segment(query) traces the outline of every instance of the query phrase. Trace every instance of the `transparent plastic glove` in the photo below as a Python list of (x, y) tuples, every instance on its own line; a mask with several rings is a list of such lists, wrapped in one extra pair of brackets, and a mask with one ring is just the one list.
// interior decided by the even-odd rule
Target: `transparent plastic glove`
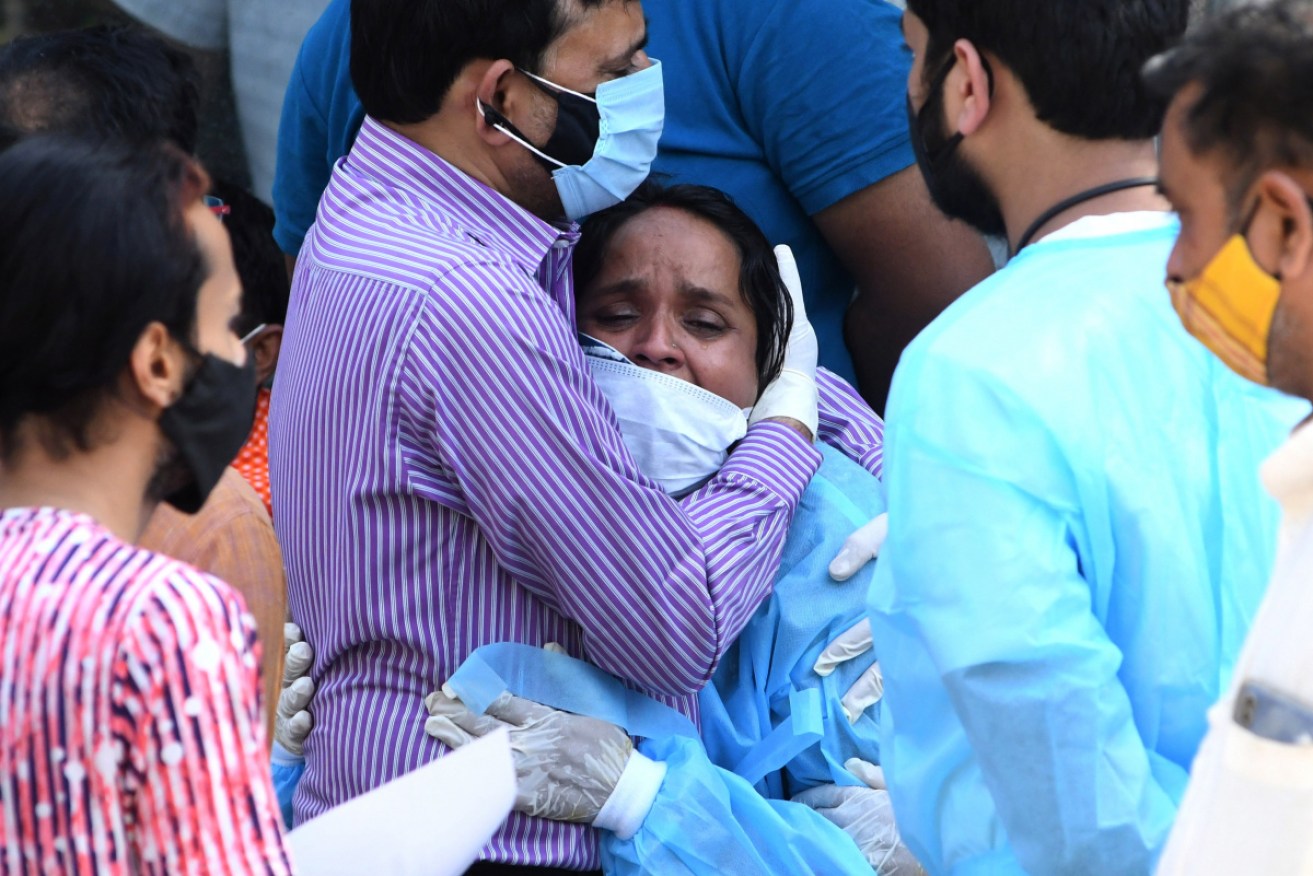
[[(839, 665), (857, 658), (873, 649), (873, 638), (869, 620), (863, 619), (842, 634), (823, 650), (814, 665), (814, 672), (823, 677), (829, 677)], [(862, 674), (841, 699), (841, 706), (850, 723), (855, 723), (867, 709), (882, 700), (884, 687), (882, 671), (877, 660)]]
[(814, 809), (850, 836), (879, 876), (920, 876), (926, 872), (901, 842), (894, 819), (893, 808), (887, 791), (861, 787), (841, 787), (833, 785), (821, 785), (802, 792), (793, 798), (794, 802), (802, 803)]
[(793, 303), (793, 325), (787, 341), (782, 372), (764, 391), (754, 407), (749, 420), (750, 424), (770, 418), (789, 418), (802, 423), (814, 438), (818, 425), (818, 391), (816, 381), (816, 372), (818, 357), (818, 342), (816, 334), (807, 317), (801, 284), (796, 263), (789, 246), (776, 246), (775, 253), (783, 281), (789, 292)]
[(299, 757), (303, 756), (305, 741), (313, 725), (313, 720), (307, 709), (315, 690), (314, 681), (307, 675), (313, 663), (313, 650), (296, 624), (286, 623), (284, 632), (286, 647), (282, 685), (275, 717), (274, 740), (288, 753)]
[(459, 747), (502, 727), (509, 729), (518, 782), (516, 810), (533, 816), (578, 823), (593, 823), (619, 783), (634, 751), (630, 738), (621, 728), (606, 722), (552, 709), (506, 693), (493, 702), (486, 715), (476, 715), (457, 699), (442, 691), (429, 694), (424, 703), (430, 715), (424, 731), (451, 747)]
[(876, 790), (888, 790), (884, 772), (882, 767), (859, 758), (851, 758), (843, 764), (847, 770), (869, 787)]
[(882, 513), (858, 529), (847, 538), (839, 553), (830, 564), (829, 573), (834, 580), (842, 582), (846, 581), (877, 557), (888, 535), (888, 514)]

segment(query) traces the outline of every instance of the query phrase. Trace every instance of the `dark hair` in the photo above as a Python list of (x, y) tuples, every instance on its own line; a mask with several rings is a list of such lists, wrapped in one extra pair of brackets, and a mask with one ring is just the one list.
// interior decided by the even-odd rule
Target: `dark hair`
[(1168, 100), (1191, 83), (1198, 83), (1202, 90), (1184, 118), (1187, 142), (1196, 155), (1220, 150), (1232, 166), (1229, 190), (1233, 209), (1258, 174), (1273, 166), (1313, 168), (1313, 3), (1308, 0), (1279, 0), (1275, 3), (1240, 7), (1205, 20), (1179, 47), (1148, 62), (1143, 73), (1150, 91)]
[(350, 18), (351, 36), (350, 71), (355, 90), (366, 112), (374, 118), (404, 124), (421, 122), (437, 113), (450, 88), (466, 65), (478, 59), (506, 59), (529, 72), (539, 72), (544, 51), (573, 23), (570, 6), (593, 7), (619, 0), (351, 0)]
[(792, 299), (782, 281), (771, 243), (755, 222), (735, 204), (728, 194), (712, 187), (684, 184), (667, 187), (649, 180), (621, 204), (593, 214), (584, 222), (573, 260), (576, 290), (585, 290), (600, 272), (612, 239), (632, 219), (653, 208), (664, 207), (681, 210), (714, 225), (733, 243), (740, 255), (739, 274), (740, 292), (754, 314), (757, 331), (756, 365), (759, 389), (763, 390), (781, 372), (786, 342), (793, 323)]
[(929, 32), (922, 73), (927, 83), (949, 62), (955, 40), (964, 39), (999, 59), (1020, 80), (1040, 120), (1060, 132), (1090, 140), (1150, 138), (1160, 130), (1165, 103), (1149, 94), (1139, 75), (1143, 64), (1181, 35), (1187, 26), (1190, 0), (907, 0), (907, 9), (923, 21)]
[(241, 314), (236, 329), (240, 336), (263, 324), (283, 324), (286, 319), (290, 290), (285, 260), (273, 237), (275, 218), (272, 209), (242, 187), (216, 179), (212, 192), (230, 207), (230, 211), (224, 218), (224, 224), (231, 239), (235, 264), (242, 286)]
[(183, 215), (199, 199), (209, 184), (203, 169), (177, 148), (166, 144), (131, 147), (51, 135), (33, 135), (0, 154), (0, 346), (0, 460), (13, 457), (17, 425), (31, 414), (46, 421), (42, 439), (52, 454), (93, 448), (91, 429), (105, 398), (112, 394), (139, 337), (150, 323), (161, 322), (175, 338), (192, 341), (198, 292), (209, 272), (197, 242)]
[(0, 50), (0, 125), (22, 133), (55, 132), (87, 137), (124, 139), (136, 143), (168, 139), (190, 154), (196, 150), (199, 77), (188, 55), (139, 27), (98, 27), (17, 38)]

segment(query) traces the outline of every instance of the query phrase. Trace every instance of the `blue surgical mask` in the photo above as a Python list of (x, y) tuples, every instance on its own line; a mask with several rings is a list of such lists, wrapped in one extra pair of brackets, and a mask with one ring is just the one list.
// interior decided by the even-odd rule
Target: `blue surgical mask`
[(544, 148), (535, 147), (505, 116), (480, 101), (476, 105), (489, 124), (525, 147), (550, 169), (567, 217), (575, 221), (623, 201), (646, 179), (655, 156), (664, 121), (663, 77), (660, 62), (654, 60), (649, 68), (600, 85), (593, 96), (577, 93), (530, 73), (521, 71), (555, 99), (559, 108), (556, 129)]

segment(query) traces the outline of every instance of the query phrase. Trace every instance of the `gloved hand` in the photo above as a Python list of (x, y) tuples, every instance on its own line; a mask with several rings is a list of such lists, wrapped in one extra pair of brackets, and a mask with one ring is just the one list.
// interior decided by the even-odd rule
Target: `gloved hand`
[(312, 717), (306, 709), (315, 691), (315, 684), (308, 674), (313, 661), (313, 651), (296, 623), (286, 623), (284, 630), (286, 648), (281, 692), (275, 716), (274, 740), (289, 753), (299, 757), (304, 755), (304, 743), (313, 725)]
[(854, 757), (846, 761), (844, 765), (847, 770), (869, 787), (876, 790), (888, 790), (882, 766)]
[(846, 581), (877, 557), (888, 535), (888, 514), (882, 513), (858, 529), (849, 536), (829, 567), (829, 573), (834, 580), (842, 582)]
[(793, 325), (787, 341), (782, 372), (762, 393), (752, 411), (749, 424), (772, 418), (789, 418), (802, 423), (814, 439), (818, 426), (818, 391), (816, 381), (816, 372), (818, 357), (818, 339), (808, 319), (796, 262), (788, 246), (776, 246), (775, 253), (782, 278), (791, 296), (793, 307)]
[(505, 693), (490, 705), (486, 715), (477, 715), (446, 691), (431, 693), (424, 702), (430, 716), (424, 725), (426, 733), (455, 749), (502, 727), (509, 730), (518, 780), (516, 810), (533, 816), (578, 823), (593, 823), (619, 782), (635, 750), (629, 736), (620, 728), (607, 722), (560, 711)]
[[(814, 670), (820, 677), (829, 677), (839, 665), (857, 658), (873, 649), (873, 638), (869, 620), (864, 618), (837, 638), (822, 651), (814, 665)], [(856, 723), (865, 710), (882, 699), (884, 687), (882, 671), (877, 660), (862, 674), (841, 699), (841, 706), (850, 723)]]
[(924, 870), (900, 840), (894, 818), (893, 808), (887, 791), (853, 786), (821, 785), (802, 792), (792, 799), (810, 807), (850, 835), (878, 876), (923, 876)]

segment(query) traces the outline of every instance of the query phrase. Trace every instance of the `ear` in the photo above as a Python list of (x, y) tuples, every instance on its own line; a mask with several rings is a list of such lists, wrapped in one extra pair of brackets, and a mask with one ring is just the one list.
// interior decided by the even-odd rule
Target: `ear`
[(967, 136), (974, 134), (983, 124), (992, 107), (991, 80), (981, 55), (972, 43), (964, 39), (958, 39), (954, 45), (957, 66), (944, 87), (953, 92), (944, 96), (950, 118), (956, 118), (956, 130)]
[(494, 126), (497, 122), (494, 112), (508, 119), (522, 116), (519, 91), (512, 88), (512, 77), (515, 67), (509, 60), (501, 59), (487, 65), (475, 86), (476, 133), (486, 143), (492, 146), (501, 146), (510, 142), (511, 138)]
[(1303, 188), (1287, 174), (1271, 169), (1259, 178), (1257, 192), (1268, 209), (1259, 211), (1249, 235), (1257, 256), (1271, 254), (1269, 264), (1274, 264), (1282, 278), (1295, 278), (1304, 276), (1313, 266), (1313, 206)]
[(283, 335), (283, 326), (278, 324), (268, 324), (251, 343), (251, 352), (254, 357), (257, 375), (257, 383), (263, 385), (272, 377), (275, 371), (281, 348), (281, 343)]
[(170, 334), (162, 323), (152, 322), (143, 330), (131, 352), (129, 362), (129, 386), (134, 387), (140, 399), (153, 409), (154, 415), (173, 404), (183, 392), (188, 364), (188, 358), (181, 346)]

